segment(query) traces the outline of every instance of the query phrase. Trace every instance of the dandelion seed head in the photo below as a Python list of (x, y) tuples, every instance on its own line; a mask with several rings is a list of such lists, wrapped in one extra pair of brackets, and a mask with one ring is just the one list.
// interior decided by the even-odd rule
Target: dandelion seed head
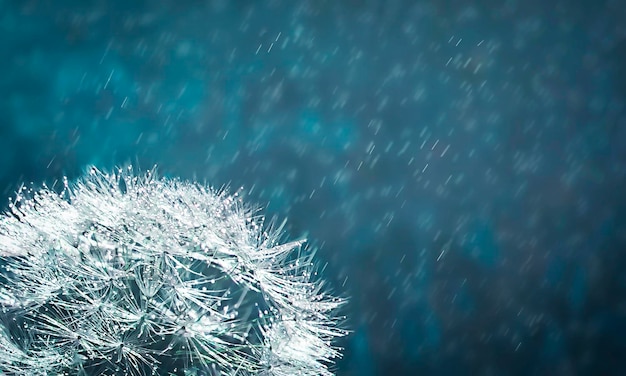
[(59, 194), (47, 188), (29, 192), (21, 189), (0, 222), (0, 369), (8, 375), (94, 374), (146, 375), (176, 373), (214, 375), (332, 375), (329, 365), (342, 354), (332, 341), (346, 333), (340, 326), (335, 311), (345, 302), (324, 292), (319, 281), (312, 279), (312, 253), (306, 251), (303, 240), (281, 243), (282, 227), (266, 226), (256, 210), (245, 205), (238, 196), (194, 183), (157, 177), (153, 170), (139, 175), (127, 168), (108, 174), (92, 167), (84, 177), (73, 183), (64, 180), (64, 190)]

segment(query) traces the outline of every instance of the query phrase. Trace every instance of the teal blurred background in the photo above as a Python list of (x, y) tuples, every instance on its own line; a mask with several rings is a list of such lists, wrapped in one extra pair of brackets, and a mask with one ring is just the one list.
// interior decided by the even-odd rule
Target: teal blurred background
[(622, 375), (626, 367), (626, 189), (626, 8), (621, 1), (498, 1), (414, 0), (256, 1), (0, 0), (0, 191), (5, 207), (20, 183), (53, 184), (64, 175), (75, 179), (90, 165), (105, 169), (131, 164), (145, 169), (157, 165), (159, 173), (239, 189), (271, 217), (287, 218), (291, 237), (306, 235), (319, 250), (317, 258), (334, 290), (351, 298), (345, 312), (352, 334), (341, 341), (345, 355), (335, 366), (338, 375)]

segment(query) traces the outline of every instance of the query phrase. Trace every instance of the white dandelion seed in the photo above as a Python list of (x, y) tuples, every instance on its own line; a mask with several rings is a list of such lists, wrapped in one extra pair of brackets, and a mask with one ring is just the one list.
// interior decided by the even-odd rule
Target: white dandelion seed
[(147, 375), (162, 374), (211, 375), (332, 375), (329, 365), (342, 354), (332, 341), (346, 333), (340, 326), (335, 310), (345, 302), (324, 292), (320, 281), (313, 279), (312, 252), (303, 252), (303, 240), (279, 244), (282, 228), (264, 228), (263, 218), (244, 205), (239, 198), (198, 184), (156, 177), (153, 172), (134, 174), (130, 168), (110, 174), (92, 168), (86, 176), (72, 184), (67, 183), (60, 194), (46, 188), (36, 191), (21, 190), (0, 221), (0, 375)]

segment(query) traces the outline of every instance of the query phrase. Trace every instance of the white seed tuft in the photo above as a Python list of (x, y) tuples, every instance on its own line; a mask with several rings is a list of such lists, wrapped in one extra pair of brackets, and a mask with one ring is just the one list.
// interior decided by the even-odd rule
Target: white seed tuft
[(313, 279), (312, 252), (307, 252), (302, 240), (279, 244), (282, 228), (265, 228), (263, 219), (237, 197), (194, 183), (156, 177), (153, 171), (137, 175), (129, 168), (108, 174), (91, 167), (87, 175), (73, 184), (67, 183), (60, 194), (46, 188), (36, 191), (21, 190), (6, 215), (0, 218), (0, 375), (154, 375), (158, 374), (215, 375), (333, 375), (328, 367), (341, 353), (331, 342), (347, 333), (339, 327), (335, 311), (345, 302), (323, 292), (321, 282)]

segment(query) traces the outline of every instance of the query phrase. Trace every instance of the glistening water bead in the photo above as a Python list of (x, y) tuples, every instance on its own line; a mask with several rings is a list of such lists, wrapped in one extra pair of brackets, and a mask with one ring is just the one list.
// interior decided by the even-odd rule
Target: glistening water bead
[(135, 175), (130, 168), (108, 174), (92, 168), (86, 176), (71, 184), (66, 181), (61, 193), (45, 188), (36, 191), (20, 190), (9, 211), (0, 220), (0, 374), (15, 375), (273, 375), (333, 375), (328, 366), (341, 354), (332, 341), (347, 333), (339, 327), (335, 310), (345, 302), (324, 292), (320, 281), (313, 279), (313, 254), (305, 249), (301, 240), (279, 244), (282, 228), (264, 228), (263, 218), (236, 197), (195, 183), (156, 177), (153, 172)]

